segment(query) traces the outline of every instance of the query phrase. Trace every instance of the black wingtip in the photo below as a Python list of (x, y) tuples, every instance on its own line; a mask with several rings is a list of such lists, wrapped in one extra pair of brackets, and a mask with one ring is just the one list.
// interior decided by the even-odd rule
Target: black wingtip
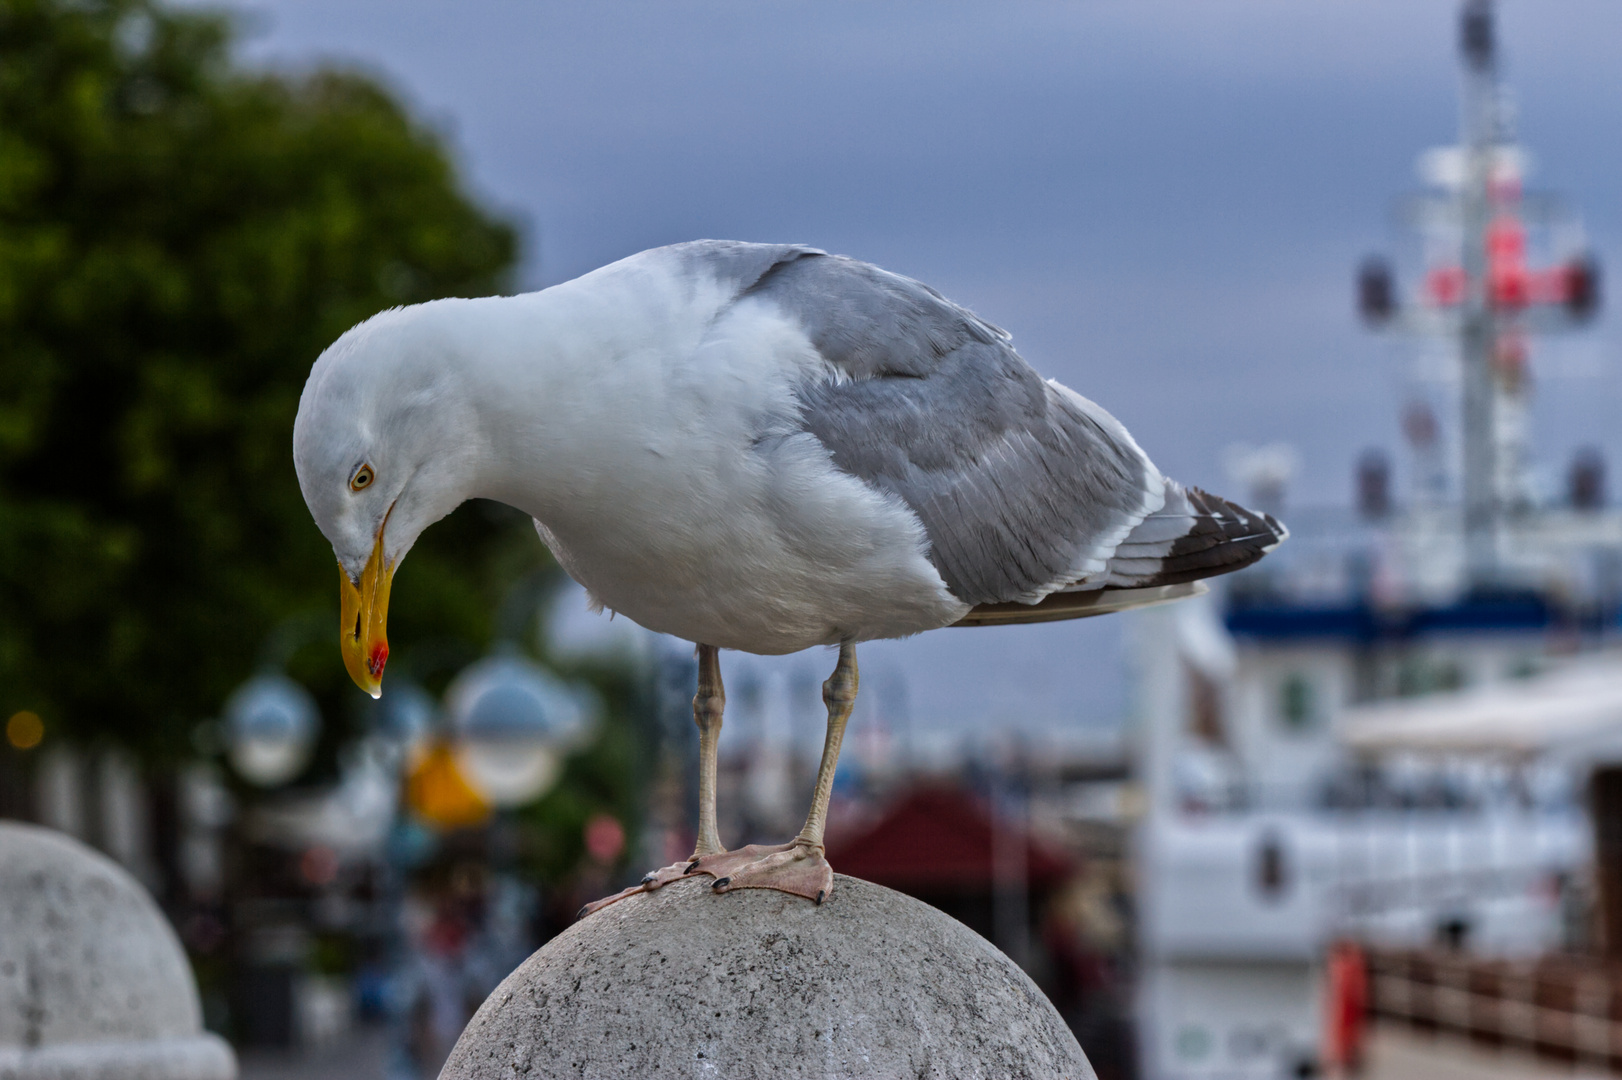
[(1162, 558), (1159, 572), (1132, 582), (1132, 587), (1149, 587), (1182, 584), (1238, 571), (1254, 564), (1289, 537), (1288, 529), (1270, 514), (1250, 510), (1236, 503), (1196, 487), (1187, 487), (1185, 491), (1190, 506), (1198, 516), (1189, 532), (1172, 543), (1170, 549)]

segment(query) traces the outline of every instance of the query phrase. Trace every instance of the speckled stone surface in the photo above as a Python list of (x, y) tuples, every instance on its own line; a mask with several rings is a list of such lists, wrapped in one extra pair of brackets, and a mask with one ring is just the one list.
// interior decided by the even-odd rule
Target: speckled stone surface
[(584, 919), (534, 954), (489, 997), (471, 1021), (442, 1071), (440, 1080), (495, 1080), (499, 1078), (764, 1077), (1093, 1080), (1094, 1075), (1075, 1039), (1040, 990), (1003, 954), (960, 922), (912, 898), (860, 880), (839, 876), (833, 896), (819, 908), (800, 898), (761, 889), (713, 895), (706, 879), (676, 882), (655, 893), (635, 896)]
[(159, 1080), (229, 1080), (237, 1074), (234, 1056), (225, 1041), (202, 1031), (200, 1007), (193, 976), (177, 937), (147, 892), (121, 867), (74, 839), (51, 830), (13, 822), (0, 822), (0, 1080)]

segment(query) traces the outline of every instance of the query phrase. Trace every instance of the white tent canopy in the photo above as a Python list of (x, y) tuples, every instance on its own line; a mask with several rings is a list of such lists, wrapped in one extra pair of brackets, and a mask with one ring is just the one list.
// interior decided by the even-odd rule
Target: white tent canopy
[(1524, 680), (1355, 707), (1341, 714), (1339, 739), (1352, 750), (1366, 753), (1479, 754), (1524, 758), (1543, 755), (1569, 759), (1622, 758), (1622, 656), (1612, 654), (1581, 659), (1553, 671)]

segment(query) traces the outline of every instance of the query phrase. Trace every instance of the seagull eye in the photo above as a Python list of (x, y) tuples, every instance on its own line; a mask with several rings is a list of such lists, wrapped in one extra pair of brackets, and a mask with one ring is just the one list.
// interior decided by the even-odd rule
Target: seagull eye
[(357, 492), (369, 486), (373, 482), (374, 472), (369, 464), (362, 464), (356, 471), (349, 482), (350, 489)]

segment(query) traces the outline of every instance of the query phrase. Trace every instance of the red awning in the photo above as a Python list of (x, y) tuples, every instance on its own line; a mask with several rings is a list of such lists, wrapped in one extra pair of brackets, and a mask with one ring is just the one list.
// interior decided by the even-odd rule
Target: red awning
[[(990, 890), (993, 871), (993, 821), (983, 800), (958, 788), (928, 787), (912, 790), (890, 806), (874, 825), (829, 849), (828, 857), (836, 871), (902, 891), (943, 888), (955, 891)], [(1071, 873), (1069, 859), (1020, 830), (997, 839), (1024, 845), (1028, 887), (1040, 890), (1058, 885)]]

